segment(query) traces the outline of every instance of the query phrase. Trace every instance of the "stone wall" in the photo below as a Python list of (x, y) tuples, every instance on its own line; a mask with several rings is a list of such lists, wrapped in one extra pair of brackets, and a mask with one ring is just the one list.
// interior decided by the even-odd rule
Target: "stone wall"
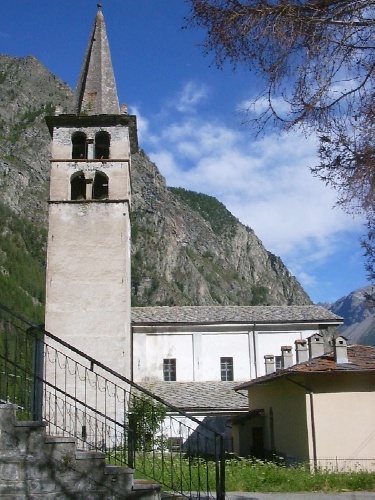
[(58, 498), (63, 499), (108, 500), (124, 498), (133, 498), (155, 500), (160, 499), (160, 485), (139, 480), (134, 480), (132, 469), (117, 466), (105, 465), (105, 453), (77, 450), (75, 438), (54, 436), (46, 436), (46, 422), (20, 422), (16, 420), (16, 406), (9, 404), (0, 404), (0, 498), (7, 499), (41, 498), (46, 499)]

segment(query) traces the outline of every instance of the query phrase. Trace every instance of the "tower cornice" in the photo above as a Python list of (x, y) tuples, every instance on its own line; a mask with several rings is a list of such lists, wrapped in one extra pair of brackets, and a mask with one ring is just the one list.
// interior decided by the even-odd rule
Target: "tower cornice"
[(97, 128), (104, 127), (123, 126), (128, 127), (129, 131), (130, 147), (132, 154), (138, 152), (137, 124), (136, 115), (118, 114), (112, 114), (88, 115), (63, 114), (59, 115), (46, 117), (46, 121), (51, 137), (53, 137), (53, 132), (54, 128), (64, 127), (67, 128), (78, 128), (76, 129), (93, 127)]

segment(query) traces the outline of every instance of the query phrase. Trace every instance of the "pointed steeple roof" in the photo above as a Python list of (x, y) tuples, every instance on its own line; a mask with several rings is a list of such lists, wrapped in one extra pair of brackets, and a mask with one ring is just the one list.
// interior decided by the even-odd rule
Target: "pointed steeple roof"
[(76, 100), (75, 113), (80, 114), (96, 115), (105, 114), (119, 114), (119, 106), (116, 86), (104, 19), (100, 4), (98, 4), (98, 9), (89, 43), (86, 52), (76, 90)]

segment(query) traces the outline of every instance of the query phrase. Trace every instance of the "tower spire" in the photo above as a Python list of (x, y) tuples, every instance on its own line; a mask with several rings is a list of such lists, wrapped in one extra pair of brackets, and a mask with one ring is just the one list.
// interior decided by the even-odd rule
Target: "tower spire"
[(75, 113), (80, 114), (96, 115), (105, 114), (119, 114), (119, 106), (116, 86), (109, 46), (104, 19), (100, 3), (97, 3), (98, 8), (91, 35), (87, 48), (76, 90), (76, 98)]

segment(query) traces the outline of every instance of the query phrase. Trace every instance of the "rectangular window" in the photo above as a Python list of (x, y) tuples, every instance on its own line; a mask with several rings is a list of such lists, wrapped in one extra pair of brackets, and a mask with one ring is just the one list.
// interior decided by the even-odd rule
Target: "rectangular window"
[(176, 359), (164, 359), (163, 362), (163, 375), (164, 381), (176, 381)]
[(232, 381), (234, 380), (233, 369), (233, 357), (221, 357), (220, 359), (221, 373), (221, 380), (224, 381)]

